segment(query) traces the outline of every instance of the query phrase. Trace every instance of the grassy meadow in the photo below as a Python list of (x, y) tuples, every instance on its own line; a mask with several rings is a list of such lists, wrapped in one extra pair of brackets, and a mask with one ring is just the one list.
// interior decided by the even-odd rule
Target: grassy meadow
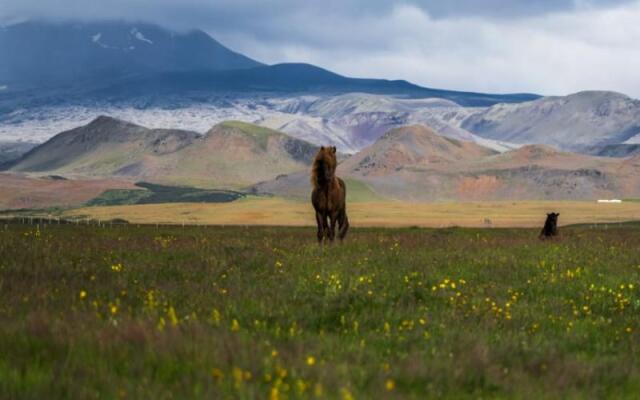
[(640, 224), (564, 227), (560, 240), (537, 241), (537, 229), (401, 229), (353, 228), (345, 243), (322, 247), (315, 243), (313, 228), (281, 227), (116, 226), (108, 227), (64, 225), (38, 226), (1, 223), (0, 228), (0, 398), (84, 398), (238, 398), (242, 399), (327, 398), (637, 398), (640, 386)]
[[(559, 221), (561, 225), (592, 223), (607, 223), (640, 220), (640, 202), (626, 201), (620, 204), (599, 204), (594, 201), (513, 201), (467, 202), (416, 203), (368, 199), (364, 201), (349, 202), (347, 209), (352, 225), (363, 227), (449, 227), (457, 226), (472, 227), (542, 227), (547, 212), (555, 211), (561, 214)], [(263, 225), (310, 226), (315, 223), (313, 209), (308, 201), (294, 201), (276, 197), (270, 198), (250, 196), (227, 203), (181, 203), (86, 207), (70, 210), (64, 213), (63, 217), (105, 220), (120, 218), (136, 223), (243, 225)]]

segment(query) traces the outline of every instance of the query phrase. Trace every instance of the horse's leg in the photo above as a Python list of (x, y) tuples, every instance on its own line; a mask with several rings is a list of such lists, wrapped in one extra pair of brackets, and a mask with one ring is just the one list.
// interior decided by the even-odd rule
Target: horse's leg
[(330, 228), (328, 220), (329, 218), (327, 213), (325, 211), (323, 214), (322, 212), (322, 217), (323, 229), (325, 241), (325, 243), (328, 239), (330, 235)]
[(335, 237), (335, 230), (336, 224), (338, 217), (337, 213), (334, 212), (330, 214), (330, 220), (329, 237), (329, 241), (333, 241)]
[(322, 243), (324, 236), (324, 227), (325, 223), (323, 220), (322, 215), (320, 212), (316, 211), (317, 232), (317, 237), (319, 244), (323, 244)]
[(339, 223), (339, 239), (342, 241), (345, 237), (349, 228), (349, 223), (346, 211), (343, 211), (340, 216)]

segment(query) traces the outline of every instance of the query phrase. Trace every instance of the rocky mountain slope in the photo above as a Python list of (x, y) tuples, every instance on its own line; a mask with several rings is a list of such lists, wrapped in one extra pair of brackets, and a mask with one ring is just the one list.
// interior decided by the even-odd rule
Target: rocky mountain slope
[(173, 153), (194, 142), (200, 135), (194, 132), (175, 130), (149, 129), (127, 122), (108, 117), (100, 116), (87, 125), (61, 133), (24, 155), (11, 169), (20, 172), (33, 172), (54, 171), (61, 174), (77, 174), (91, 176), (107, 176), (117, 174), (118, 170), (129, 163), (148, 157)]
[(623, 143), (640, 134), (640, 101), (618, 93), (589, 91), (578, 93), (563, 97), (547, 97), (519, 104), (499, 104), (473, 114), (465, 118), (461, 124), (462, 128), (486, 138), (521, 144), (545, 144), (568, 150), (584, 151), (590, 147)]
[(370, 146), (346, 160), (341, 166), (351, 174), (363, 177), (370, 176), (384, 176), (404, 169), (415, 170), (433, 170), (453, 172), (453, 168), (459, 168), (469, 163), (497, 153), (496, 151), (478, 145), (472, 142), (456, 140), (439, 135), (431, 129), (423, 125), (412, 125), (390, 130)]
[(274, 128), (315, 143), (322, 139), (325, 143), (334, 144), (344, 152), (356, 152), (371, 144), (386, 132), (398, 127), (414, 124), (424, 124), (434, 128), (443, 135), (456, 139), (476, 142), (488, 147), (500, 150), (506, 150), (513, 147), (508, 144), (480, 137), (460, 127), (461, 122), (473, 112), (452, 101), (438, 98), (410, 99), (363, 93), (350, 93), (345, 95), (319, 97), (305, 96), (295, 98), (277, 99), (270, 101), (271, 107), (278, 113), (271, 113), (257, 123)]

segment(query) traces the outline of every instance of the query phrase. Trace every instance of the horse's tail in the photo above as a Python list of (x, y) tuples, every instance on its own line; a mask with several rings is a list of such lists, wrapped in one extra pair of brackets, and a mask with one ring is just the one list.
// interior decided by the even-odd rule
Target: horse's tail
[(347, 192), (346, 183), (340, 178), (337, 179), (342, 190), (342, 209), (339, 216), (338, 220), (339, 228), (339, 234), (338, 236), (341, 241), (346, 235), (349, 228), (349, 222), (346, 210), (346, 198)]

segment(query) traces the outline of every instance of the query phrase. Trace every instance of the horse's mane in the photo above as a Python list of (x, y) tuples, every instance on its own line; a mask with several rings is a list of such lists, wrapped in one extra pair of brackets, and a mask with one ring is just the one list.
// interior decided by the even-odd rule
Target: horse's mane
[(311, 183), (314, 189), (320, 188), (319, 175), (322, 173), (319, 169), (321, 163), (325, 162), (330, 164), (334, 170), (336, 166), (335, 147), (321, 147), (315, 157), (314, 161), (312, 165), (311, 174)]
[(316, 155), (316, 156), (312, 165), (311, 174), (311, 183), (314, 189), (316, 189), (319, 187), (318, 180), (318, 158), (320, 154)]

